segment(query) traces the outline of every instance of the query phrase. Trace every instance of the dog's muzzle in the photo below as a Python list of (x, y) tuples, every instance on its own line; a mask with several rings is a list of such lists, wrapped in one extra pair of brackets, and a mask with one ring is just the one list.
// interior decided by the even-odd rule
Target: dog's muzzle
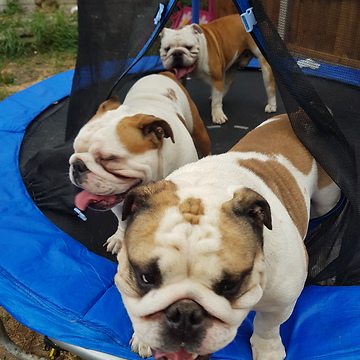
[(178, 80), (184, 78), (194, 70), (196, 66), (196, 62), (195, 62), (190, 65), (185, 65), (184, 62), (184, 52), (180, 50), (175, 50), (171, 55), (172, 59), (171, 70), (173, 71), (175, 75)]
[(180, 352), (187, 354), (193, 354), (198, 353), (206, 334), (206, 330), (209, 318), (209, 315), (203, 307), (193, 300), (187, 299), (183, 299), (174, 303), (164, 310), (162, 314), (162, 322), (161, 326), (162, 330), (162, 342), (161, 351), (154, 350), (154, 355), (155, 359), (171, 359)]
[(182, 67), (183, 65), (183, 52), (181, 51), (174, 51), (172, 55), (173, 61), (173, 67)]
[(164, 319), (165, 325), (167, 329), (170, 333), (172, 338), (177, 339), (185, 343), (192, 342), (194, 338), (198, 337), (198, 333), (201, 332), (202, 327), (205, 320), (207, 316), (207, 312), (197, 303), (194, 301), (185, 299), (178, 301), (168, 307), (164, 312)]
[(81, 185), (81, 184), (85, 179), (87, 175), (90, 171), (82, 160), (78, 159), (72, 163), (72, 174), (74, 181), (77, 185)]

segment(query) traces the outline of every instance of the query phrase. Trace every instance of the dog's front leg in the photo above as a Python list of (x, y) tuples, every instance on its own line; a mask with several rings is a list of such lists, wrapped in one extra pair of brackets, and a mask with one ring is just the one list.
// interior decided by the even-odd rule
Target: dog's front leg
[(146, 345), (137, 337), (136, 332), (134, 332), (132, 338), (130, 342), (131, 346), (131, 350), (135, 353), (137, 353), (140, 357), (144, 358), (148, 358), (152, 356), (152, 352), (150, 347)]
[(265, 112), (268, 113), (276, 112), (277, 108), (276, 101), (276, 93), (275, 82), (271, 67), (270, 66), (262, 55), (258, 57), (258, 61), (261, 68), (263, 80), (265, 88), (267, 94), (267, 98), (268, 102), (265, 108)]
[(219, 91), (213, 84), (211, 92), (211, 96), (212, 104), (211, 102), (212, 112), (212, 119), (213, 123), (218, 124), (222, 124), (228, 121), (228, 117), (224, 114), (223, 109), (223, 102), (222, 104), (223, 96), (223, 90)]
[(126, 221), (122, 221), (122, 208), (123, 204), (122, 203), (111, 209), (116, 216), (118, 220), (118, 226), (117, 230), (112, 236), (108, 238), (104, 245), (107, 249), (107, 251), (113, 253), (111, 254), (116, 254), (120, 251), (124, 237), (125, 230), (126, 226)]
[(257, 312), (254, 321), (254, 332), (250, 340), (252, 348), (253, 360), (283, 360), (286, 355), (285, 349), (282, 343), (280, 335), (280, 325), (288, 319), (293, 310), (293, 306), (290, 306), (279, 312)]

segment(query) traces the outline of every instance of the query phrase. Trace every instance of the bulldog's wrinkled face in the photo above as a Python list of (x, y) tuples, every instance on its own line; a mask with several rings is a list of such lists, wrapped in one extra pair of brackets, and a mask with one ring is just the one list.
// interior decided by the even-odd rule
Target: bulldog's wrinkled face
[(199, 44), (199, 34), (203, 33), (199, 25), (193, 24), (177, 30), (165, 28), (162, 33), (160, 52), (160, 56), (165, 69), (174, 71), (175, 75), (179, 80), (194, 70), (199, 54), (200, 45)]
[(76, 205), (83, 210), (88, 206), (98, 209), (107, 210), (121, 202), (129, 189), (138, 184), (160, 179), (161, 167), (162, 165), (159, 160), (158, 151), (162, 145), (163, 139), (170, 137), (174, 141), (171, 128), (167, 122), (163, 120), (150, 115), (131, 113), (128, 107), (119, 103), (117, 97), (112, 97), (100, 106), (95, 116), (81, 129), (74, 142), (74, 152), (69, 161), (70, 165), (69, 174), (71, 180), (75, 185), (84, 189)]
[(151, 348), (156, 359), (201, 359), (224, 347), (232, 341), (236, 334), (239, 326), (252, 308), (262, 297), (264, 284), (263, 245), (263, 226), (271, 227), (271, 218), (269, 205), (259, 194), (247, 188), (238, 189), (233, 195), (220, 195), (218, 189), (180, 189), (172, 182), (163, 180), (146, 186), (141, 186), (131, 190), (125, 198), (123, 212), (123, 219), (129, 219), (123, 246), (118, 256), (119, 265), (115, 280), (133, 324), (135, 334), (142, 343)]

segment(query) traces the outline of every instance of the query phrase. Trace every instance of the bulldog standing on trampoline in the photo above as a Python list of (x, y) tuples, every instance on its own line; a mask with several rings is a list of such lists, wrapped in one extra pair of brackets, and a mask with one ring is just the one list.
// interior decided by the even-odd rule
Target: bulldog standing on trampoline
[(255, 310), (254, 331), (250, 340), (254, 360), (281, 360), (285, 358), (285, 350), (280, 337), (279, 326), (288, 319), (303, 288), (307, 275), (307, 254), (303, 241), (307, 232), (310, 217), (322, 216), (335, 206), (340, 196), (340, 190), (296, 137), (286, 115), (266, 121), (248, 134), (226, 154), (210, 156), (176, 170), (162, 181), (133, 189), (125, 197), (122, 217), (129, 220), (122, 249), (118, 255), (118, 270), (115, 280), (134, 327), (133, 350), (144, 357), (154, 355), (156, 360), (204, 360), (230, 343), (236, 335), (238, 328), (251, 310)]
[(236, 70), (247, 65), (253, 57), (257, 58), (261, 69), (268, 101), (264, 112), (271, 113), (276, 111), (276, 98), (275, 83), (272, 70), (249, 33), (246, 32), (240, 16), (236, 14), (222, 17), (207, 24), (198, 25), (194, 24), (186, 26), (181, 29), (164, 29), (162, 33), (160, 56), (165, 69), (173, 71), (178, 79), (184, 79), (189, 74), (204, 81), (211, 86), (211, 105), (212, 121), (217, 124), (223, 124), (228, 120), (223, 111), (223, 98), (234, 81)]
[(91, 120), (83, 126), (74, 141), (74, 153), (70, 158), (70, 179), (75, 185), (84, 189), (75, 199), (75, 205), (81, 210), (85, 210), (87, 206), (99, 210), (113, 210), (119, 221), (118, 231), (107, 240), (107, 250), (115, 254), (121, 248), (125, 223), (121, 220), (122, 202), (127, 192), (134, 186), (162, 179), (174, 170), (187, 163), (198, 160), (197, 150), (202, 157), (210, 154), (210, 140), (196, 107), (185, 89), (169, 71), (143, 77), (134, 84), (121, 105), (117, 97), (113, 97), (101, 104), (97, 112)]

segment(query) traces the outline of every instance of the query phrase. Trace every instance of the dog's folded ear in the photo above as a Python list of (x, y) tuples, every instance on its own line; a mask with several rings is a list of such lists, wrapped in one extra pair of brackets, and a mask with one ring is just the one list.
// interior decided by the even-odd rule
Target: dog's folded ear
[(197, 24), (195, 23), (191, 25), (192, 29), (195, 34), (202, 34), (203, 32), (202, 28)]
[(233, 200), (231, 200), (232, 211), (238, 216), (248, 216), (251, 220), (254, 226), (262, 228), (264, 224), (270, 231), (272, 228), (271, 212), (270, 207), (268, 203), (260, 194), (253, 190), (249, 188), (242, 188), (234, 192)]
[(170, 125), (164, 120), (156, 117), (149, 116), (149, 120), (148, 118), (146, 122), (145, 121), (142, 127), (142, 132), (145, 137), (147, 137), (153, 142), (158, 145), (160, 145), (161, 144), (163, 139), (166, 138), (171, 138), (172, 142), (175, 143), (173, 132)]
[(100, 104), (100, 105), (96, 113), (96, 115), (100, 115), (106, 112), (106, 111), (113, 110), (117, 109), (121, 104), (117, 95), (111, 95), (109, 99)]
[(136, 213), (143, 209), (149, 208), (154, 200), (150, 200), (150, 198), (166, 190), (170, 190), (170, 193), (165, 191), (164, 199), (160, 196), (157, 201), (163, 203), (170, 201), (175, 196), (175, 202), (177, 199), (175, 195), (173, 197), (167, 194), (174, 194), (175, 186), (172, 182), (164, 180), (160, 180), (162, 181), (152, 182), (146, 185), (141, 185), (130, 190), (127, 194), (123, 202), (122, 217), (123, 222)]
[(142, 186), (137, 187), (139, 188), (135, 188), (129, 191), (125, 197), (124, 202), (123, 200), (122, 215), (122, 221), (126, 220), (136, 212), (141, 204), (145, 202), (149, 195), (149, 194), (150, 193), (145, 190), (149, 187)]

